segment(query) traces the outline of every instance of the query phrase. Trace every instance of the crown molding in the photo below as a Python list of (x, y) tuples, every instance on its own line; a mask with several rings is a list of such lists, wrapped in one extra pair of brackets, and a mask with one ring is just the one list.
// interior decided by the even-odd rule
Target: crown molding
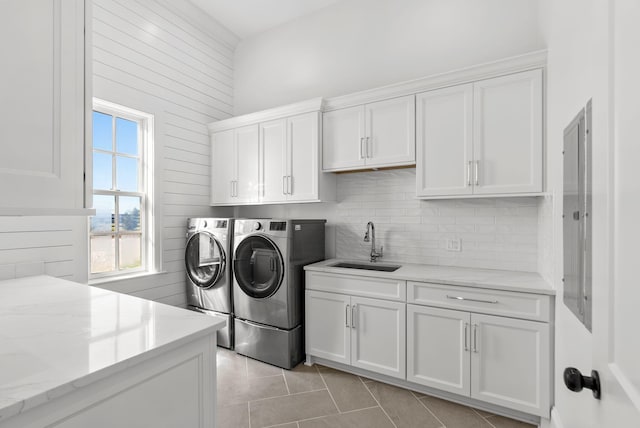
[(291, 104), (234, 117), (227, 119), (211, 123), (207, 126), (210, 132), (218, 132), (226, 130), (259, 123), (305, 113), (316, 111), (322, 111), (323, 103), (323, 98), (315, 98), (313, 99)]
[(547, 62), (547, 50), (541, 50), (525, 54), (433, 75), (417, 79), (362, 91), (351, 94), (325, 99), (324, 112), (402, 96), (410, 95), (439, 88), (477, 81), (523, 71), (545, 67)]

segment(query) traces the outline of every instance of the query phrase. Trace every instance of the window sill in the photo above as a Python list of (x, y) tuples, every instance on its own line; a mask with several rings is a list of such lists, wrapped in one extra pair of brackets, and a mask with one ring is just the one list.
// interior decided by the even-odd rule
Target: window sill
[(132, 280), (149, 277), (157, 275), (162, 275), (168, 273), (165, 271), (150, 272), (144, 271), (146, 272), (139, 272), (114, 276), (110, 276), (93, 279), (88, 280), (88, 285), (99, 285), (109, 283), (113, 283), (123, 281)]

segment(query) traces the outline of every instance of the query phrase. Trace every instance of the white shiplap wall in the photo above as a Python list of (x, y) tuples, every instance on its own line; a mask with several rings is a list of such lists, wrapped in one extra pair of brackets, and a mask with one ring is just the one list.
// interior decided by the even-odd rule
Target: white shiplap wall
[[(155, 115), (156, 208), (158, 214), (155, 219), (160, 229), (157, 235), (161, 251), (163, 274), (99, 284), (102, 287), (176, 305), (185, 305), (185, 274), (183, 262), (185, 241), (186, 218), (196, 216), (223, 216), (232, 214), (231, 210), (213, 209), (208, 205), (210, 153), (206, 123), (231, 116), (233, 103), (232, 74), (233, 49), (237, 38), (208, 18), (187, 0), (88, 0), (92, 10), (93, 70), (94, 96)], [(0, 217), (0, 279), (32, 273), (44, 273), (81, 282), (87, 281), (87, 219), (82, 217)]]
[(159, 237), (162, 249), (162, 274), (102, 284), (106, 288), (176, 305), (185, 305), (185, 285), (184, 254), (186, 223), (188, 217), (230, 215), (230, 210), (214, 210), (209, 206), (210, 150), (206, 123), (230, 117), (232, 113), (233, 37), (226, 37), (229, 43), (219, 36), (224, 30), (217, 28), (215, 33), (195, 24), (193, 17), (201, 13), (186, 0), (167, 2), (159, 0), (93, 0), (93, 84), (95, 97), (144, 111), (155, 115), (156, 184), (156, 205), (160, 214), (155, 219), (161, 230)]

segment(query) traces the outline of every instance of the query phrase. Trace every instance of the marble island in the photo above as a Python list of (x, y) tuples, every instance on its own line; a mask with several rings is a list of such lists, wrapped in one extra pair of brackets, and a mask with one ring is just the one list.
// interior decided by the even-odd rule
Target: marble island
[(46, 276), (36, 276), (0, 282), (0, 428), (52, 426), (58, 427), (197, 426), (213, 427), (215, 418), (215, 369), (216, 331), (224, 326), (224, 321), (174, 307), (122, 294)]

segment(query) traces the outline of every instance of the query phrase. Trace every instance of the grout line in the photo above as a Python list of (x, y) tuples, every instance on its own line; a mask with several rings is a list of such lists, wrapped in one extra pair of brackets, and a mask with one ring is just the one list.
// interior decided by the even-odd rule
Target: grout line
[(250, 402), (247, 402), (248, 418), (249, 428), (251, 428), (251, 424), (250, 409)]
[(285, 386), (287, 390), (288, 395), (292, 395), (291, 394), (286, 377), (285, 373), (283, 371), (282, 376), (284, 380)]
[(394, 421), (393, 421), (389, 415), (368, 387), (366, 383), (361, 379), (363, 378), (358, 377), (360, 380), (362, 384), (369, 393), (374, 400), (378, 405), (379, 407), (387, 417), (392, 424), (395, 428), (398, 428)]
[(484, 416), (479, 413), (476, 409), (472, 408), (471, 408), (473, 411), (475, 413), (483, 420), (493, 428), (497, 428), (487, 419), (492, 416), (486, 417)]
[(327, 391), (339, 414), (342, 413), (335, 400), (323, 376), (318, 367), (316, 367), (320, 376), (325, 386)]
[(269, 397), (254, 399), (255, 400), (250, 400), (250, 402), (258, 402), (267, 400), (272, 399), (286, 397), (290, 396), (294, 396), (316, 392), (324, 391), (327, 389), (318, 389), (316, 390), (306, 391), (295, 393), (282, 395), (278, 395)]
[(433, 416), (441, 425), (441, 426), (446, 428), (446, 426), (435, 414), (420, 398), (416, 397), (416, 400)]
[[(298, 421), (296, 421), (297, 423), (302, 422), (317, 420), (332, 416), (336, 416), (348, 414), (366, 410), (375, 409), (380, 407), (378, 406), (373, 406), (371, 407), (366, 407), (366, 408), (350, 410), (345, 412), (341, 412), (336, 414), (332, 414), (314, 417), (310, 418), (302, 419)], [(270, 427), (263, 427), (266, 428), (272, 428)]]

